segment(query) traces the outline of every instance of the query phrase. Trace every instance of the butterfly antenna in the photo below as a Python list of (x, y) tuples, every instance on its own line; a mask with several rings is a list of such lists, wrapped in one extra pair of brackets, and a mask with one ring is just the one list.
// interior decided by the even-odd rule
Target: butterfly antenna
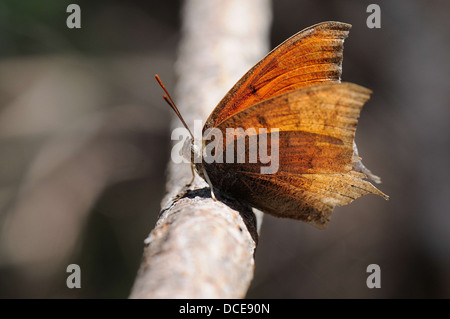
[(171, 97), (166, 88), (162, 82), (159, 76), (156, 73), (155, 77), (157, 81), (162, 88), (166, 94), (167, 95), (163, 95), (164, 100), (166, 101), (178, 117), (181, 121), (185, 127), (188, 131), (192, 138), (193, 139), (194, 139), (193, 135), (183, 118), (180, 113), (174, 102)]

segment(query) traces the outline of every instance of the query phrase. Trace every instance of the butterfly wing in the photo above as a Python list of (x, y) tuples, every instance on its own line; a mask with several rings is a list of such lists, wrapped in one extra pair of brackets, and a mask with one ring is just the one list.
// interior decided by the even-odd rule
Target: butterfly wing
[[(363, 104), (369, 99), (371, 91), (355, 84), (347, 83), (323, 83), (297, 89), (250, 106), (228, 118), (217, 127), (224, 135), (223, 144), (224, 150), (232, 140), (235, 148), (240, 138), (249, 139), (245, 133), (228, 135), (226, 128), (256, 129), (257, 134), (260, 128), (279, 128), (279, 138), (268, 145), (268, 154), (271, 154), (273, 164), (275, 154), (270, 153), (278, 147), (278, 170), (273, 174), (261, 174), (261, 167), (267, 165), (260, 162), (251, 163), (247, 160), (243, 163), (219, 163), (205, 164), (205, 168), (213, 185), (263, 211), (277, 216), (298, 219), (312, 224), (319, 228), (325, 228), (334, 207), (348, 204), (358, 197), (372, 193), (388, 198), (369, 182), (365, 180), (365, 175), (354, 170), (354, 164), (361, 160), (353, 153), (353, 145), (358, 118)], [(246, 143), (246, 153), (256, 152)]]
[(316, 83), (329, 82), (339, 82), (341, 77), (343, 54), (343, 43), (349, 32), (351, 25), (338, 22), (323, 22), (303, 30), (288, 39), (272, 51), (241, 78), (225, 96), (211, 114), (206, 123), (204, 129), (218, 126), (223, 121), (238, 112), (254, 104), (283, 93)]

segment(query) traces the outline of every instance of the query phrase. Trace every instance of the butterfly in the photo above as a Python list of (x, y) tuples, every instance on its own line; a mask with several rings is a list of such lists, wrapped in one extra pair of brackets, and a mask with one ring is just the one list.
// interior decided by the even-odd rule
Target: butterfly
[[(380, 179), (369, 171), (361, 162), (354, 139), (361, 108), (370, 97), (371, 91), (356, 84), (341, 82), (343, 54), (343, 44), (352, 25), (339, 22), (323, 22), (304, 29), (291, 37), (270, 52), (241, 78), (222, 99), (206, 121), (203, 130), (203, 142), (199, 149), (191, 138), (188, 143), (190, 148), (192, 164), (198, 174), (208, 182), (212, 190), (217, 189), (266, 213), (279, 217), (297, 219), (323, 230), (328, 226), (334, 207), (345, 205), (366, 194), (376, 194), (388, 200), (386, 195), (376, 188), (370, 181), (379, 183)], [(276, 139), (266, 143), (267, 151), (278, 150), (276, 171), (263, 174), (261, 168), (268, 164), (260, 161), (248, 161), (261, 141), (261, 132), (276, 133)], [(206, 142), (214, 143), (215, 151), (223, 154), (230, 149), (235, 151), (231, 161), (207, 161), (208, 157), (201, 157), (207, 147)], [(187, 126), (158, 76), (156, 78), (167, 94), (163, 96), (189, 131)], [(236, 134), (230, 139), (212, 138), (212, 130), (229, 138), (229, 128), (240, 129), (248, 134)], [(239, 140), (245, 142), (240, 155), (234, 143)], [(245, 161), (235, 160), (242, 154)]]

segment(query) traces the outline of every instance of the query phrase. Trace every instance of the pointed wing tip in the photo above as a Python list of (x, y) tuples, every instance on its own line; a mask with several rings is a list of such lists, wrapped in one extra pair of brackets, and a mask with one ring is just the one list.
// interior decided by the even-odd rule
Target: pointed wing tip
[(378, 191), (380, 192), (380, 196), (382, 196), (385, 200), (389, 200), (390, 198), (390, 196), (386, 194), (382, 193), (384, 192)]
[(352, 27), (352, 25), (347, 23), (336, 21), (327, 21), (320, 23), (316, 24), (316, 26), (322, 25), (329, 28), (343, 30), (347, 31), (351, 29)]
[(382, 197), (387, 201), (391, 198), (386, 194), (385, 194), (379, 190), (378, 189), (377, 195), (381, 196)]
[(373, 189), (372, 188), (372, 193), (380, 196), (386, 200), (389, 200), (390, 198), (389, 196), (381, 191), (377, 188), (371, 184)]
[(306, 29), (313, 28), (320, 28), (336, 30), (349, 31), (352, 27), (352, 25), (347, 23), (336, 21), (325, 21), (318, 23), (311, 26)]
[(351, 24), (335, 21), (324, 21), (326, 22), (322, 22), (318, 23), (306, 28), (299, 32), (295, 35), (293, 37), (310, 33), (311, 32), (319, 31), (319, 30), (323, 32), (336, 31), (342, 32), (340, 36), (339, 37), (343, 40), (348, 37), (348, 34), (352, 26)]
[(363, 166), (364, 171), (358, 171), (358, 173), (362, 174), (362, 178), (364, 178), (365, 182), (369, 184), (371, 189), (369, 193), (370, 193), (381, 196), (382, 197), (386, 200), (389, 200), (389, 196), (385, 194), (372, 184), (371, 182), (378, 184), (382, 184), (381, 178), (376, 175), (375, 175), (369, 170)]

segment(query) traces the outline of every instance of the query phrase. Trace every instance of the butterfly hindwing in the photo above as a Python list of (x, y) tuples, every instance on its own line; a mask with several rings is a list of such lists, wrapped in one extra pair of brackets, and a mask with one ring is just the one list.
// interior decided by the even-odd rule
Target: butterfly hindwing
[[(260, 128), (279, 129), (278, 141), (273, 141), (279, 150), (277, 172), (273, 174), (262, 174), (260, 168), (265, 165), (259, 162), (255, 163), (217, 163), (204, 165), (213, 185), (222, 190), (246, 201), (251, 205), (273, 215), (299, 219), (321, 228), (326, 227), (331, 213), (335, 206), (344, 205), (363, 195), (370, 193), (386, 196), (364, 179), (365, 175), (353, 170), (353, 164), (358, 160), (353, 153), (353, 145), (357, 122), (361, 108), (369, 98), (371, 91), (355, 84), (347, 83), (324, 83), (301, 88), (280, 95), (253, 105), (233, 115), (218, 126), (225, 137), (222, 146), (225, 150), (232, 140), (235, 148), (237, 139), (246, 138), (245, 129), (254, 128), (258, 133)], [(242, 128), (243, 135), (226, 136), (226, 128)], [(271, 152), (275, 145), (270, 143), (268, 153), (274, 156)], [(244, 152), (249, 153), (249, 142)]]

